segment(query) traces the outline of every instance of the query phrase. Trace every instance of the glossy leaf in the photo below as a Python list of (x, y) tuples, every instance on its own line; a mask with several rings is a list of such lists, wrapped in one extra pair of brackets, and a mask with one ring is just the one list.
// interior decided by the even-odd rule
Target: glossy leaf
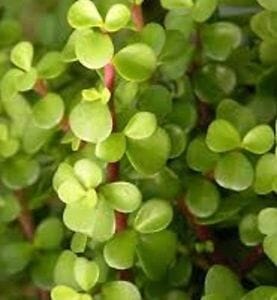
[(119, 30), (127, 25), (130, 19), (131, 15), (130, 11), (129, 11), (128, 7), (122, 4), (115, 4), (113, 5), (112, 5), (107, 13), (105, 20), (105, 29), (110, 32), (118, 31)]
[(164, 8), (169, 9), (178, 9), (182, 8), (187, 9), (185, 8), (190, 8), (194, 5), (193, 4), (192, 0), (161, 0), (161, 4)]
[(130, 119), (124, 130), (124, 134), (129, 138), (138, 140), (147, 138), (151, 136), (157, 128), (157, 121), (155, 115), (151, 113), (147, 112), (138, 112)]
[(244, 216), (239, 224), (239, 232), (240, 238), (243, 244), (247, 246), (255, 246), (261, 243), (263, 239), (263, 235), (261, 233), (258, 228), (258, 219), (256, 215), (252, 214), (246, 214), (248, 215)]
[(218, 0), (197, 0), (194, 5), (192, 11), (192, 16), (195, 21), (199, 22), (203, 22), (210, 18), (211, 16), (214, 12), (217, 6), (218, 2)]
[(54, 300), (62, 300), (66, 299), (79, 300), (79, 296), (77, 292), (71, 288), (63, 285), (57, 285), (51, 292), (51, 299)]
[(248, 159), (242, 154), (237, 152), (233, 152), (228, 154), (227, 154), (220, 159), (215, 169), (215, 179), (218, 184), (226, 189), (230, 189), (236, 191), (241, 191), (246, 189), (250, 187), (253, 182), (254, 176), (254, 171), (252, 166)]
[(142, 200), (142, 196), (138, 188), (134, 185), (130, 183), (121, 181), (117, 181), (117, 182), (106, 184), (100, 187), (100, 191), (111, 206), (111, 207), (120, 212), (129, 213), (135, 211), (139, 207)]
[(71, 112), (69, 119), (70, 125), (73, 132), (77, 137), (85, 141), (96, 143), (100, 142), (106, 139), (110, 134), (112, 130), (112, 119), (111, 115), (107, 106), (98, 101), (96, 102), (82, 102), (76, 106), (74, 108)]
[(184, 131), (178, 126), (173, 124), (169, 124), (165, 126), (165, 128), (170, 138), (171, 142), (171, 147), (170, 158), (174, 158), (180, 156), (184, 151), (186, 147), (187, 141), (187, 137)]
[(236, 129), (228, 122), (224, 120), (220, 119), (218, 119), (211, 123), (211, 124), (208, 129), (206, 140), (206, 142), (208, 146), (212, 151), (217, 152), (224, 152), (232, 150), (238, 148), (240, 145), (240, 136)]
[(34, 105), (33, 110), (33, 116), (35, 125), (36, 125), (40, 128), (45, 129), (49, 129), (59, 124), (64, 114), (64, 103), (62, 98), (58, 95), (53, 93), (49, 93), (42, 99)]
[(264, 240), (263, 244), (263, 248), (265, 253), (269, 258), (275, 265), (276, 267), (277, 263), (277, 250), (276, 252), (277, 246), (277, 235), (275, 232), (275, 234), (267, 236)]
[(142, 43), (135, 43), (137, 44), (132, 44), (120, 50), (114, 57), (113, 62), (118, 73), (125, 79), (131, 81), (138, 81), (138, 82), (147, 80), (151, 77), (156, 67), (156, 58), (155, 54), (151, 48), (147, 45)]
[(81, 29), (101, 26), (103, 22), (102, 18), (99, 13), (95, 5), (92, 1), (88, 0), (78, 0), (71, 6), (68, 12), (67, 18), (70, 25), (74, 28)]
[(274, 133), (271, 127), (267, 125), (259, 125), (248, 132), (242, 141), (242, 146), (247, 150), (256, 154), (262, 154), (269, 151), (272, 147), (274, 142)]
[(62, 59), (62, 57), (61, 53), (54, 51), (53, 52), (49, 52), (42, 57), (38, 63), (36, 67), (37, 70), (40, 78), (47, 79), (52, 79), (57, 77), (63, 73), (65, 69), (65, 65)]
[(77, 58), (83, 66), (89, 69), (99, 69), (103, 67), (110, 62), (113, 56), (114, 52), (114, 47), (110, 37), (106, 34), (95, 31), (89, 30), (84, 30), (79, 33), (76, 38), (75, 47), (76, 54)]
[(103, 286), (101, 295), (102, 295), (103, 300), (119, 300), (117, 299), (126, 300), (141, 300), (141, 296), (139, 292), (139, 291), (135, 285), (129, 282), (125, 281), (114, 281), (107, 283)]
[(265, 8), (271, 11), (277, 11), (277, 5), (275, 1), (273, 0), (257, 0), (258, 3)]
[(29, 42), (24, 41), (19, 43), (12, 49), (11, 56), (11, 61), (18, 67), (24, 70), (25, 71), (30, 71), (32, 64), (33, 57), (34, 53), (34, 50), (32, 44)]
[(172, 220), (173, 214), (172, 208), (168, 202), (163, 200), (157, 199), (151, 199), (142, 205), (139, 211), (138, 211), (134, 220), (134, 227), (138, 232), (143, 233), (153, 233), (165, 229), (169, 224)]
[(105, 260), (110, 267), (115, 269), (122, 270), (130, 268), (133, 266), (134, 262), (135, 251), (137, 242), (136, 233), (132, 231), (125, 230), (125, 231), (119, 233), (114, 236), (111, 240), (107, 242), (104, 248), (104, 256)]
[(277, 208), (273, 208), (267, 207), (269, 208), (262, 209), (259, 214), (258, 217), (258, 225), (260, 232), (266, 235), (272, 235), (276, 233), (277, 233)]

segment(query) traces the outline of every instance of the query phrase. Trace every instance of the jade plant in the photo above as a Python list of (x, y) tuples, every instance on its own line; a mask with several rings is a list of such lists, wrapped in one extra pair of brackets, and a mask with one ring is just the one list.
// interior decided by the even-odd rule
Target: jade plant
[(0, 299), (7, 300), (225, 300), (277, 300), (277, 158), (276, 154), (277, 128), (277, 0), (118, 0), (1, 0), (0, 5)]

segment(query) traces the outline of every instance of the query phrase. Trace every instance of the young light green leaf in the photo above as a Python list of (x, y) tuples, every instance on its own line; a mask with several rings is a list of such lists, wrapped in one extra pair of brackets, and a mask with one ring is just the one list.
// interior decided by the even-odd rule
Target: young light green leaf
[(112, 118), (109, 110), (107, 105), (97, 101), (94, 102), (82, 102), (75, 106), (71, 112), (69, 118), (69, 122), (72, 130), (75, 135), (82, 140), (94, 143), (100, 142), (106, 139), (110, 134), (112, 130)]
[(34, 105), (33, 110), (33, 115), (35, 126), (36, 124), (39, 128), (46, 129), (50, 129), (54, 127), (59, 124), (63, 117), (64, 113), (64, 104), (63, 100), (58, 94), (50, 93), (40, 100)]
[(157, 120), (154, 114), (153, 114), (149, 112), (138, 112), (130, 119), (124, 130), (124, 134), (128, 137), (134, 139), (138, 139), (138, 140), (147, 138), (151, 136), (157, 128)]
[(34, 243), (37, 248), (49, 250), (50, 249), (57, 249), (60, 245), (61, 242), (63, 238), (63, 226), (60, 220), (56, 218), (52, 217), (50, 218), (44, 219), (39, 225), (36, 230), (34, 238)]
[(215, 265), (210, 268), (206, 276), (205, 283), (205, 295), (214, 294), (219, 294), (228, 297), (228, 299), (233, 300), (241, 299), (244, 294), (244, 290), (240, 283), (240, 282), (236, 275), (232, 271), (225, 267), (220, 265)]
[(130, 268), (133, 266), (134, 262), (135, 251), (137, 242), (137, 237), (135, 232), (130, 230), (126, 230), (119, 233), (114, 236), (111, 240), (107, 242), (104, 248), (104, 252), (103, 252), (105, 260), (110, 267), (115, 269), (122, 270)]
[(193, 1), (191, 0), (161, 0), (161, 4), (164, 8), (169, 9), (184, 9), (191, 8), (193, 5)]
[(170, 138), (171, 142), (171, 149), (169, 158), (175, 158), (181, 155), (184, 151), (186, 147), (187, 141), (187, 136), (182, 128), (177, 125), (173, 124), (167, 124), (165, 127), (166, 130)]
[(103, 300), (140, 300), (142, 299), (139, 291), (135, 285), (129, 282), (125, 281), (113, 281), (103, 285), (101, 296), (102, 295)]
[(263, 244), (263, 248), (265, 253), (275, 265), (276, 267), (277, 265), (277, 233), (276, 233), (272, 235), (268, 235), (264, 240)]
[(57, 191), (61, 184), (67, 180), (68, 179), (72, 179), (70, 178), (74, 177), (74, 174), (72, 166), (65, 162), (62, 162), (57, 169), (54, 175), (53, 180), (53, 186), (56, 191)]
[[(145, 139), (139, 140), (128, 139), (127, 148), (127, 156), (129, 160), (135, 169), (139, 172), (146, 175), (152, 175), (160, 171), (165, 164), (169, 156), (170, 150), (170, 141), (168, 135), (163, 129), (159, 128), (151, 136)], [(160, 149), (156, 153), (153, 149)]]
[(220, 119), (217, 120), (213, 121), (210, 125), (208, 129), (206, 140), (206, 142), (208, 146), (212, 151), (217, 152), (224, 152), (239, 148), (241, 139), (239, 134), (235, 128), (228, 122), (224, 120)]
[(172, 220), (173, 216), (173, 211), (170, 203), (164, 200), (158, 199), (151, 199), (144, 203), (136, 215), (134, 222), (134, 227), (138, 232), (143, 233), (152, 233), (160, 231), (164, 229), (169, 225)]
[(87, 243), (88, 238), (85, 234), (79, 233), (74, 233), (74, 234), (71, 240), (71, 244), (70, 246), (71, 250), (75, 253), (83, 253), (85, 250)]
[(277, 235), (277, 208), (272, 208), (268, 207), (266, 208), (261, 210), (258, 216), (258, 227), (261, 233), (262, 233), (266, 235), (272, 235), (276, 233)]
[(3, 223), (7, 223), (12, 221), (16, 219), (20, 213), (21, 212), (21, 208), (16, 197), (12, 194), (5, 194), (0, 196), (0, 222)]
[(131, 81), (144, 81), (150, 78), (154, 71), (156, 67), (157, 61), (154, 51), (148, 45), (141, 43), (132, 44), (127, 46), (119, 51), (113, 58), (113, 62), (118, 73), (125, 79)]
[(210, 18), (216, 9), (218, 2), (218, 0), (197, 0), (194, 5), (192, 9), (192, 16), (195, 21), (199, 22), (203, 22)]
[(73, 289), (64, 285), (59, 285), (55, 287), (54, 287), (51, 292), (51, 299), (54, 300), (63, 300), (67, 299), (74, 300), (79, 300), (79, 296), (77, 292)]
[(242, 154), (237, 152), (233, 152), (224, 155), (218, 162), (215, 171), (215, 179), (218, 184), (226, 189), (230, 189), (236, 191), (240, 191), (245, 190), (250, 187), (253, 181), (254, 177), (254, 171), (252, 165), (248, 159)]
[(104, 196), (111, 206), (113, 208), (118, 211), (125, 213), (129, 213), (135, 211), (140, 205), (142, 200), (142, 196), (138, 188), (134, 185), (127, 182), (119, 181), (112, 183), (106, 184), (100, 187), (100, 191)]
[(267, 300), (276, 300), (272, 297), (277, 294), (277, 288), (272, 286), (260, 286), (256, 288), (255, 288), (246, 294), (241, 300), (258, 300), (262, 299)]
[(107, 13), (105, 20), (104, 28), (108, 31), (110, 32), (114, 32), (119, 30), (125, 27), (128, 23), (130, 19), (131, 15), (130, 11), (127, 6), (124, 5), (119, 3), (120, 4), (115, 4), (111, 6)]
[(239, 224), (239, 233), (240, 239), (244, 245), (249, 246), (254, 246), (259, 245), (262, 241), (264, 236), (261, 233), (258, 228), (258, 219), (256, 215), (254, 214), (246, 214), (242, 219)]
[(18, 76), (18, 80), (16, 83), (16, 87), (18, 91), (22, 91), (22, 92), (31, 90), (34, 87), (37, 80), (38, 76), (37, 70), (34, 68), (29, 68), (31, 69), (27, 72), (23, 72), (22, 70), (22, 74)]
[(102, 18), (93, 2), (89, 0), (78, 0), (71, 6), (68, 12), (67, 19), (71, 27), (79, 29), (83, 29), (93, 27), (101, 27), (103, 23), (103, 22)]
[(98, 266), (94, 261), (90, 261), (83, 257), (79, 257), (75, 260), (74, 269), (74, 274), (76, 281), (83, 290), (87, 291), (93, 287), (97, 282), (99, 277), (100, 271)]
[(260, 125), (255, 127), (247, 133), (243, 139), (242, 143), (242, 147), (249, 151), (254, 153), (257, 154), (262, 154), (269, 151), (272, 147), (273, 146), (275, 137), (272, 128), (268, 125)]
[(188, 185), (188, 189), (186, 197), (186, 202), (189, 209), (195, 216), (202, 218), (208, 217), (215, 213), (218, 208), (220, 201), (220, 195), (215, 185), (213, 185), (210, 181), (203, 179), (199, 178), (191, 181), (192, 182)]
[(115, 162), (120, 160), (123, 156), (126, 150), (126, 139), (123, 133), (112, 133), (108, 138), (103, 141), (99, 143), (97, 143), (95, 150), (95, 155), (99, 158), (107, 162)]
[(99, 69), (103, 67), (110, 62), (113, 56), (114, 52), (114, 47), (111, 38), (106, 34), (99, 32), (95, 31), (89, 30), (84, 30), (79, 33), (76, 38), (75, 47), (76, 54), (77, 58), (83, 66), (89, 69)]
[(31, 69), (34, 52), (33, 45), (29, 42), (24, 41), (19, 43), (12, 49), (11, 54), (11, 60), (13, 64), (27, 72)]
[(69, 204), (74, 202), (78, 202), (84, 197), (85, 197), (86, 192), (85, 190), (77, 179), (73, 177), (70, 177), (61, 183), (58, 188), (57, 191), (59, 198), (65, 203)]
[(85, 159), (78, 160), (74, 165), (74, 172), (76, 175), (79, 181), (87, 188), (94, 188), (101, 184), (103, 177), (102, 171), (98, 164), (94, 162), (91, 160), (84, 158)]
[(276, 1), (272, 0), (257, 0), (258, 3), (263, 7), (268, 10), (273, 11), (277, 11), (277, 5)]

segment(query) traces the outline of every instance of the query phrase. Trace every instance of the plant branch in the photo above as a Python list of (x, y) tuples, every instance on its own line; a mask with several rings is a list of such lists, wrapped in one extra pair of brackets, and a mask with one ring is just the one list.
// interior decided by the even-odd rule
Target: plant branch
[(39, 96), (43, 97), (47, 95), (48, 91), (48, 87), (46, 81), (42, 79), (38, 79), (33, 89), (34, 89), (34, 90)]
[(241, 263), (239, 269), (239, 273), (240, 277), (243, 277), (256, 266), (259, 261), (263, 258), (264, 254), (263, 249), (261, 245), (259, 245), (250, 250), (249, 252), (245, 257)]
[(136, 5), (135, 3), (132, 7), (132, 19), (137, 31), (141, 31), (143, 29), (144, 25), (144, 19), (141, 5)]

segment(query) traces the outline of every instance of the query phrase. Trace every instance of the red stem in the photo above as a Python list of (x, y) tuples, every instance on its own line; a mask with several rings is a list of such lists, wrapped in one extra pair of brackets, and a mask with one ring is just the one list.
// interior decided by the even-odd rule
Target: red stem
[(137, 5), (135, 3), (132, 7), (132, 19), (137, 30), (137, 31), (141, 31), (143, 29), (144, 25), (144, 19), (141, 5)]
[(240, 277), (244, 277), (248, 272), (252, 270), (263, 257), (264, 254), (263, 249), (261, 245), (257, 245), (259, 246), (254, 247), (246, 256), (243, 260), (240, 265), (239, 272)]
[(39, 96), (43, 97), (47, 95), (48, 91), (48, 87), (46, 81), (42, 79), (38, 79), (33, 89), (34, 89), (34, 90)]

